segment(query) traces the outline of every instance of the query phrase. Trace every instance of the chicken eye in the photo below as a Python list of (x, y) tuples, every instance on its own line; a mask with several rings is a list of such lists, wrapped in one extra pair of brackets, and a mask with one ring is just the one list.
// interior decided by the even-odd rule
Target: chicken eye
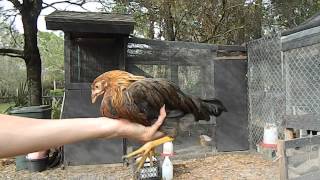
[(97, 86), (96, 84), (95, 88), (99, 88), (98, 84)]

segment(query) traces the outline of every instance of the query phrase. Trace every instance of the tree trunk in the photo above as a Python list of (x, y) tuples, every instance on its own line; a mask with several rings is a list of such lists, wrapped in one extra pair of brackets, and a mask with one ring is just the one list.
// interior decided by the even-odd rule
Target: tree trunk
[(172, 4), (171, 0), (166, 0), (164, 5), (164, 9), (165, 13), (164, 11), (165, 17), (164, 19), (165, 23), (165, 39), (169, 41), (175, 41), (174, 23), (174, 21), (171, 10), (171, 2)]
[[(164, 28), (165, 35), (165, 39), (169, 41), (175, 41), (176, 37), (175, 39), (174, 23), (174, 19), (172, 15), (171, 9), (172, 5), (172, 1), (170, 0), (165, 0), (164, 3), (164, 20), (165, 24)], [(173, 57), (169, 59), (170, 75), (170, 80), (176, 84), (178, 85), (179, 84), (178, 73), (178, 67), (177, 65), (173, 65), (172, 62), (174, 57)]]
[(37, 25), (37, 21), (42, 8), (42, 0), (36, 0), (32, 1), (24, 0), (22, 6), (21, 13), (24, 31), (24, 57), (26, 65), (27, 71), (27, 79), (29, 84), (30, 100), (30, 105), (40, 105), (41, 103), (42, 94), (41, 75), (41, 59), (37, 43), (37, 34), (38, 30)]
[(256, 18), (255, 27), (257, 28), (255, 28), (253, 33), (254, 37), (252, 38), (257, 39), (258, 39), (262, 37), (262, 22), (263, 18), (262, 11), (262, 0), (258, 0), (256, 3), (258, 4), (255, 7), (254, 15)]

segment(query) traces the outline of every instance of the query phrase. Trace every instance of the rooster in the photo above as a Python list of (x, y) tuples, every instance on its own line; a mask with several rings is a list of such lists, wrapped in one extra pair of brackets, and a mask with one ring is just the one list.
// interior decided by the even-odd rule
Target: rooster
[(155, 119), (158, 117), (160, 108), (165, 104), (167, 113), (167, 116), (165, 121), (159, 130), (165, 133), (166, 136), (148, 143), (137, 150), (123, 157), (126, 158), (131, 158), (137, 155), (141, 155), (142, 157), (139, 162), (138, 169), (140, 169), (148, 156), (152, 156), (156, 147), (166, 142), (173, 141), (177, 134), (180, 121), (187, 121), (185, 117), (192, 115), (192, 120), (210, 120), (210, 115), (219, 116), (222, 112), (227, 111), (222, 102), (216, 99), (211, 99), (205, 100), (183, 93), (176, 85), (169, 81), (164, 79), (148, 78), (141, 76), (137, 76), (127, 72), (118, 70), (112, 70), (104, 73), (96, 78), (91, 85), (92, 94), (91, 95), (92, 103), (95, 103), (97, 98), (103, 95), (103, 99), (101, 103), (101, 113), (103, 116), (116, 119), (119, 118), (127, 119), (145, 126), (149, 126), (153, 124)]

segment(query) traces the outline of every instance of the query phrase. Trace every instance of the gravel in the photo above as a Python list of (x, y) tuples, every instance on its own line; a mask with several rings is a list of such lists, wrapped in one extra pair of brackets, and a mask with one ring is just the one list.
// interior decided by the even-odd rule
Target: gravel
[[(278, 163), (263, 159), (261, 155), (256, 153), (242, 152), (235, 152), (231, 153), (220, 153), (216, 155), (204, 158), (191, 159), (187, 160), (174, 160), (174, 179), (192, 179), (233, 180), (272, 180), (279, 179)], [(97, 165), (75, 166), (71, 166), (64, 169), (60, 168), (52, 169), (38, 173), (30, 173), (27, 171), (15, 171), (15, 165), (12, 163), (0, 163), (0, 179), (12, 179), (16, 180), (23, 179), (30, 179), (34, 180), (41, 179), (47, 180), (48, 179), (56, 180), (68, 179), (72, 180), (81, 179), (131, 179), (131, 174), (129, 168), (124, 166), (121, 164)]]

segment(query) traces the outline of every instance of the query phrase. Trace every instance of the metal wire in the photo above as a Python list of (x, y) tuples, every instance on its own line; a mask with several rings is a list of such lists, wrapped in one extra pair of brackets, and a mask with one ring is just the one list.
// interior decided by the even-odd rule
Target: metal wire
[(275, 36), (264, 37), (255, 41), (251, 41), (248, 45), (248, 82), (249, 104), (249, 139), (251, 147), (255, 147), (255, 145), (262, 141), (263, 135), (263, 129), (266, 123), (274, 123), (281, 130), (281, 117), (285, 111), (285, 85), (283, 75), (284, 73), (282, 61), (281, 44), (280, 35), (273, 35)]
[(271, 36), (252, 41), (248, 45), (248, 82), (249, 104), (249, 136), (251, 147), (255, 147), (256, 144), (262, 141), (263, 135), (263, 128), (266, 123), (275, 123), (280, 133), (280, 139), (283, 136), (281, 123), (283, 114), (298, 114), (315, 113), (320, 111), (320, 52), (319, 54), (320, 44), (316, 44), (287, 50), (281, 52), (281, 38), (280, 34)]

